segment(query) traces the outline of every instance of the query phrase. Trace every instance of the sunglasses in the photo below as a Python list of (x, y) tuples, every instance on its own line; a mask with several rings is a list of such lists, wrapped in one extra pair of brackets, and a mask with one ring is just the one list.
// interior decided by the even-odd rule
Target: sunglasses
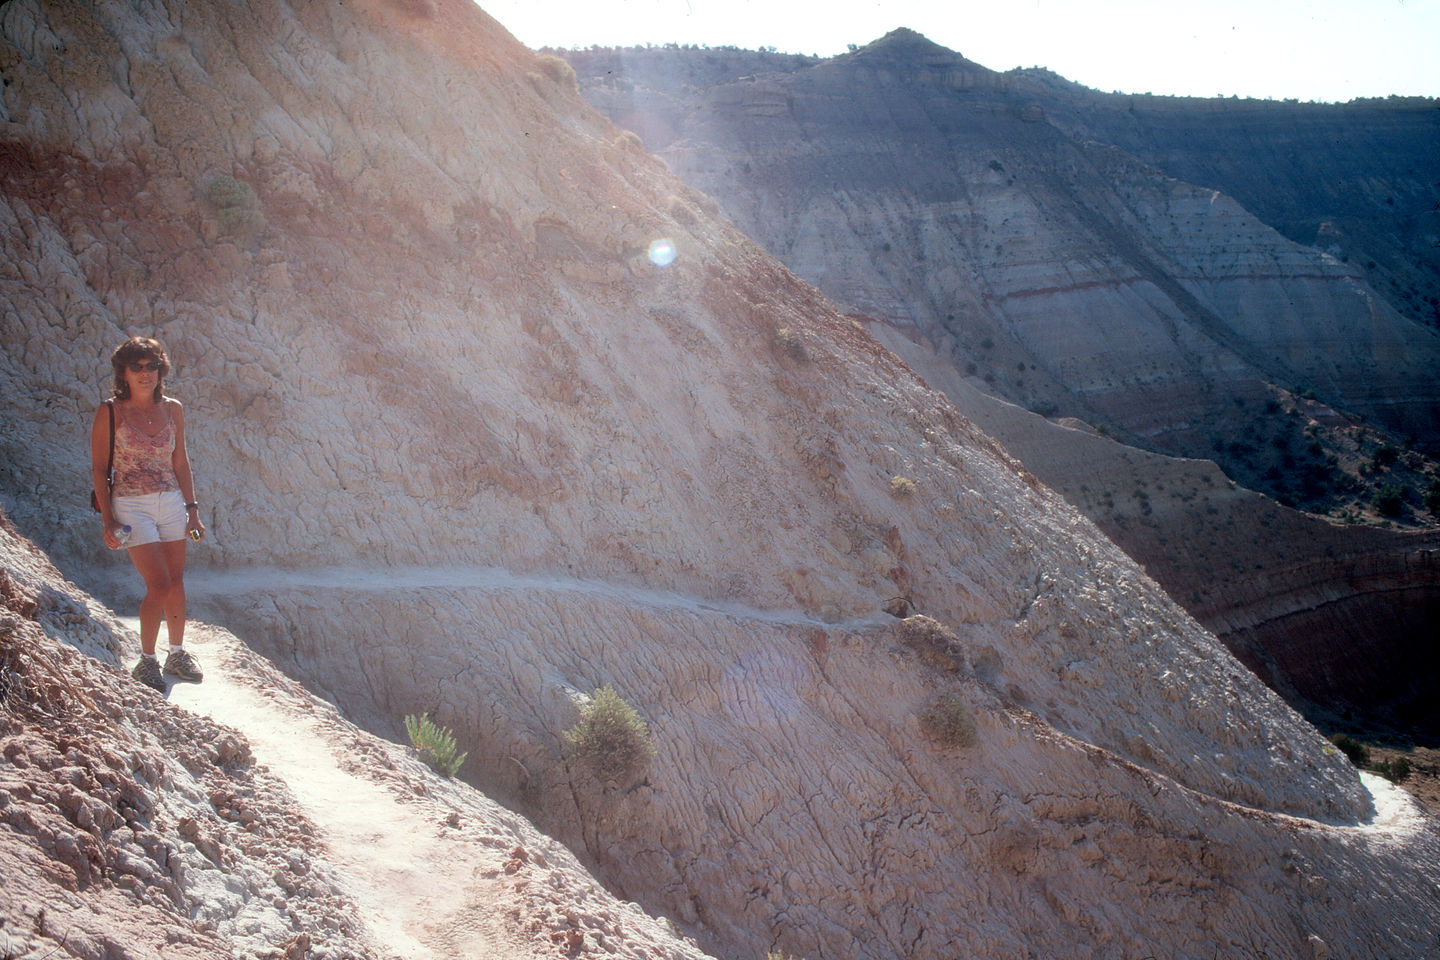
[(156, 372), (160, 370), (163, 365), (158, 361), (151, 361), (149, 362), (129, 362), (128, 369), (132, 372), (139, 373), (148, 371), (152, 372)]

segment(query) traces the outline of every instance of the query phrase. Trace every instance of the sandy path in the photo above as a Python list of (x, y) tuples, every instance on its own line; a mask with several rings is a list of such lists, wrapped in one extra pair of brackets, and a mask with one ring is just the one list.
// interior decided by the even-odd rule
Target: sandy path
[(1370, 820), (1359, 828), (1398, 839), (1403, 839), (1417, 834), (1425, 829), (1428, 814), (1422, 804), (1404, 788), (1390, 782), (1380, 775), (1363, 770), (1359, 776), (1371, 796), (1375, 811)]
[[(483, 590), (592, 596), (619, 601), (642, 608), (673, 609), (725, 615), (739, 620), (794, 626), (857, 630), (893, 623), (893, 617), (878, 610), (866, 615), (830, 621), (800, 610), (772, 609), (601, 580), (542, 574), (526, 574), (495, 567), (463, 566), (357, 568), (341, 567), (289, 568), (259, 566), (224, 569), (192, 567), (184, 574), (192, 608), (209, 596), (244, 596), (309, 589), (345, 591), (411, 591), (421, 589)], [(138, 603), (141, 584), (130, 569), (118, 566), (86, 568), (81, 581), (92, 588), (103, 587), (99, 595)]]
[[(255, 761), (285, 780), (327, 843), (331, 868), (361, 912), (375, 955), (413, 960), (442, 960), (499, 956), (483, 921), (486, 913), (476, 901), (475, 875), (494, 858), (455, 838), (454, 831), (427, 815), (421, 805), (401, 803), (386, 786), (348, 771), (368, 758), (345, 756), (343, 740), (315, 716), (286, 702), (287, 696), (264, 690), (246, 669), (233, 635), (201, 629), (186, 642), (206, 671), (203, 684), (173, 683), (168, 696), (172, 703), (241, 731), (250, 741)], [(138, 631), (138, 621), (131, 619), (126, 624)]]

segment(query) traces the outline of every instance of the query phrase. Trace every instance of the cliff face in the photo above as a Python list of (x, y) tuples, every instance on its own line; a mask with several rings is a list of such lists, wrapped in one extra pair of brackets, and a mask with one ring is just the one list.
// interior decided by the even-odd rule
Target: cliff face
[[(1224, 504), (1150, 493), (1161, 475), (1185, 476), (1181, 488), (1206, 489), (1201, 459), (1218, 463), (1229, 478), (1291, 506), (1376, 520), (1371, 497), (1383, 486), (1409, 490), (1405, 521), (1433, 528), (1435, 512), (1420, 497), (1437, 475), (1434, 462), (1407, 452), (1404, 469), (1371, 468), (1379, 451), (1411, 433), (1423, 449), (1436, 440), (1440, 351), (1430, 305), (1436, 286), (1433, 162), (1440, 145), (1433, 103), (1401, 101), (1334, 107), (1113, 97), (1088, 91), (1038, 71), (995, 74), (905, 30), (849, 55), (822, 62), (775, 59), (721, 76), (722, 51), (608, 51), (568, 53), (588, 99), (627, 126), (795, 271), (852, 311), (1039, 476), (1082, 509), (1197, 616), (1254, 665), (1277, 651), (1265, 674), (1308, 710), (1390, 715), (1395, 704), (1382, 698), (1362, 703), (1345, 673), (1309, 670), (1299, 657), (1279, 655), (1302, 629), (1309, 650), (1366, 650), (1400, 677), (1425, 673), (1406, 655), (1408, 627), (1427, 629), (1440, 587), (1428, 567), (1406, 559), (1436, 544), (1430, 532), (1339, 529), (1317, 518), (1227, 495)], [(1080, 418), (1133, 445), (1126, 453), (1070, 429), (1042, 430), (1003, 401), (1056, 418)], [(1349, 572), (1354, 564), (1400, 571), (1386, 586)], [(1403, 596), (1412, 616), (1370, 616)]]
[[(1239, 155), (1256, 122), (1216, 125), (1184, 168), (1196, 178), (1178, 182), (1159, 161), (1178, 167), (1185, 120), (1151, 124), (1159, 110), (1126, 112), (1099, 95), (1052, 88), (1027, 74), (997, 75), (908, 31), (898, 31), (856, 53), (813, 64), (775, 63), (770, 71), (687, 88), (675, 58), (704, 52), (570, 53), (588, 96), (618, 121), (645, 131), (652, 101), (674, 136), (646, 140), (687, 182), (719, 199), (728, 215), (800, 274), (851, 311), (914, 325), (1011, 400), (1108, 425), (1160, 452), (1211, 457), (1213, 440), (1246, 428), (1252, 419), (1221, 402), (1311, 389), (1336, 407), (1363, 414), (1429, 443), (1440, 434), (1440, 397), (1435, 388), (1440, 335), (1407, 300), (1397, 307), (1365, 285), (1360, 266), (1288, 240), (1223, 190), (1229, 177), (1250, 194), (1266, 194), (1286, 224), (1318, 209), (1368, 168), (1350, 158), (1301, 201), (1296, 195), (1329, 153), (1357, 153), (1386, 171), (1408, 210), (1440, 200), (1428, 176), (1440, 139), (1431, 104), (1406, 105), (1336, 116), (1288, 149), (1298, 151), (1353, 123), (1364, 151), (1335, 148), (1286, 168), (1269, 152)], [(1433, 270), (1433, 251), (1416, 252), (1411, 230), (1390, 258), (1419, 257), (1406, 275)], [(1253, 164), (1271, 172), (1240, 181), (1235, 168)], [(1395, 141), (1407, 146), (1394, 157), (1385, 151)], [(1228, 149), (1228, 167), (1213, 158)], [(1287, 190), (1268, 189), (1287, 176)]]
[[(422, 709), (460, 733), (472, 780), (513, 801), (574, 848), (617, 893), (673, 918), (711, 952), (739, 959), (771, 950), (843, 959), (1158, 950), (1177, 957), (1331, 949), (1351, 955), (1424, 955), (1435, 938), (1406, 907), (1428, 895), (1440, 870), (1433, 824), (1393, 818), (1343, 759), (1096, 529), (888, 351), (581, 101), (565, 64), (527, 52), (469, 2), (147, 5), (4, 5), (4, 126), (0, 130), (0, 321), (6, 510), (63, 567), (110, 596), (87, 498), (83, 437), (104, 384), (106, 351), (127, 333), (157, 333), (171, 348), (210, 538), (192, 551), (191, 601), (382, 734)], [(562, 746), (589, 692), (608, 683), (652, 722), (658, 754), (644, 773), (599, 783)], [(880, 609), (898, 593), (934, 619), (898, 621)], [(940, 708), (973, 737), (939, 740), (930, 717)]]
[(1368, 284), (1405, 315), (1433, 327), (1440, 323), (1440, 213), (1434, 173), (1436, 149), (1440, 149), (1440, 119), (1433, 99), (1396, 97), (1337, 105), (1105, 95), (1056, 82), (1042, 73), (1022, 72), (1014, 76), (1018, 86), (1045, 97), (1048, 119), (1074, 136), (1112, 144), (1177, 179), (1219, 189), (1290, 240), (1331, 253), (1362, 273)]
[(1077, 421), (1052, 421), (986, 394), (926, 346), (899, 335), (892, 326), (874, 325), (877, 335), (992, 436), (1003, 437), (1007, 449), (1081, 510), (1252, 669), (1315, 723), (1348, 728), (1357, 724), (1409, 731), (1433, 731), (1440, 727), (1433, 705), (1440, 701), (1440, 678), (1427, 668), (1429, 639), (1440, 620), (1435, 559), (1440, 537), (1434, 530), (1398, 530), (1337, 523), (1290, 509), (1230, 481), (1212, 461), (1168, 457), (1122, 444)]

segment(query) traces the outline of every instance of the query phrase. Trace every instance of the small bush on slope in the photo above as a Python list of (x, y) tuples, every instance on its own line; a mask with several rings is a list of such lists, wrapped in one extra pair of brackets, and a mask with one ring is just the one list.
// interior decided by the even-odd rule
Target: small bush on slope
[(1363, 768), (1368, 761), (1368, 749), (1356, 739), (1346, 734), (1336, 734), (1330, 738), (1332, 743), (1349, 759), (1354, 766)]
[(592, 700), (582, 710), (579, 722), (563, 734), (567, 757), (578, 761), (587, 767), (602, 781), (615, 781), (639, 771), (648, 765), (656, 753), (647, 724), (631, 706), (610, 686), (606, 685), (596, 690)]
[(457, 753), (457, 745), (451, 730), (431, 722), (427, 713), (419, 716), (407, 715), (403, 720), (412, 745), (427, 764), (447, 778), (453, 778), (469, 753)]
[(921, 714), (920, 719), (922, 728), (928, 736), (943, 746), (950, 748), (966, 748), (974, 746), (977, 741), (977, 727), (963, 699), (959, 694), (951, 692), (942, 695)]
[(265, 232), (268, 226), (266, 219), (259, 208), (258, 200), (250, 184), (226, 175), (220, 175), (210, 180), (206, 186), (206, 194), (217, 209), (220, 228), (228, 236), (254, 238)]
[(1381, 760), (1372, 765), (1371, 769), (1393, 783), (1400, 783), (1408, 777), (1411, 771), (1411, 765), (1409, 759), (1403, 756), (1392, 759)]

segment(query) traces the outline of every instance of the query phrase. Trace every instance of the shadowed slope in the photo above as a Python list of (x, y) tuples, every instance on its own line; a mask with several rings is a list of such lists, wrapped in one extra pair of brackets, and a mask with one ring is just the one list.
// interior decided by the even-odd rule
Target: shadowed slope
[[(1038, 71), (993, 72), (904, 29), (850, 54), (823, 61), (722, 50), (597, 50), (568, 52), (588, 100), (628, 127), (794, 270), (849, 308), (970, 416), (1097, 523), (1249, 664), (1316, 719), (1342, 716), (1433, 734), (1434, 677), (1417, 639), (1434, 631), (1440, 583), (1425, 557), (1437, 541), (1425, 491), (1440, 488), (1440, 469), (1396, 436), (1413, 433), (1421, 450), (1435, 441), (1440, 349), (1428, 302), (1436, 291), (1432, 168), (1440, 143), (1433, 102), (1401, 100), (1332, 106), (1108, 96)], [(1427, 530), (1357, 529), (1232, 493), (1199, 499), (1216, 481), (1199, 460), (1218, 463), (1229, 480), (1312, 514)], [(1045, 427), (1017, 406), (1054, 418), (1080, 418), (1133, 446), (1126, 451), (1069, 429)], [(1398, 494), (1394, 519), (1375, 509), (1379, 494)]]
[[(1423, 951), (1427, 934), (1398, 912), (1436, 874), (1433, 835), (1372, 831), (1373, 799), (1351, 767), (1094, 528), (859, 327), (719, 217), (713, 207), (581, 102), (563, 62), (529, 54), (469, 2), (389, 3), (328, 4), (7, 5), (0, 332), (5, 340), (5, 496), (23, 527), (76, 570), (99, 553), (84, 497), (83, 433), (100, 390), (104, 351), (125, 332), (158, 332), (172, 348), (211, 538), (197, 549), (192, 601), (380, 732), (422, 708), (459, 733), (475, 778), (537, 814), (620, 894), (675, 918), (708, 949), (738, 959), (772, 949), (845, 958), (948, 957), (958, 942), (975, 954), (1153, 949), (1208, 960), (1214, 944), (1289, 954), (1318, 938), (1350, 953)], [(559, 745), (587, 695), (610, 683), (653, 725), (658, 757), (634, 783), (596, 784), (568, 765)], [(944, 694), (960, 698), (980, 734), (970, 753), (930, 743), (917, 718)], [(877, 610), (901, 593), (937, 622), (923, 656)], [(251, 566), (254, 592), (205, 597), (204, 577)], [(1287, 866), (1334, 884), (1337, 907), (1288, 882)], [(263, 568), (306, 568), (323, 586), (267, 581)], [(455, 568), (501, 569), (510, 580), (450, 584)], [(679, 259), (659, 268), (645, 254), (658, 237), (674, 242)], [(379, 568), (337, 589), (324, 573)]]

